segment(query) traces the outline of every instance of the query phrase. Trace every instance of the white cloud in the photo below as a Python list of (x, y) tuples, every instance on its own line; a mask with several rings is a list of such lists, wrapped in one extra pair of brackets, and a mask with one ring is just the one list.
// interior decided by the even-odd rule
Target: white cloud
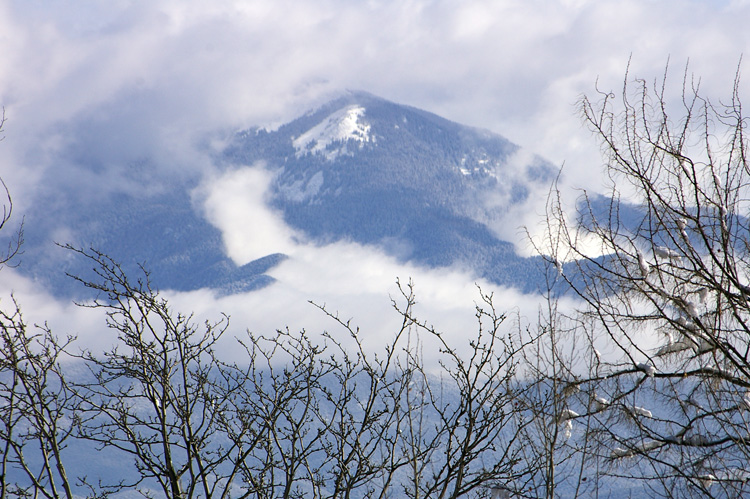
[[(469, 339), (477, 332), (474, 305), (481, 300), (477, 285), (486, 293), (493, 293), (497, 311), (509, 313), (505, 330), (510, 332), (534, 320), (542, 298), (521, 294), (474, 278), (469, 272), (458, 269), (428, 269), (402, 264), (374, 249), (351, 243), (342, 242), (326, 246), (301, 245), (296, 247), (288, 259), (269, 272), (278, 281), (263, 290), (217, 298), (206, 290), (184, 293), (169, 293), (171, 303), (178, 310), (194, 311), (199, 319), (216, 317), (218, 310), (230, 314), (232, 326), (230, 337), (242, 337), (246, 329), (255, 334), (267, 334), (286, 327), (295, 332), (305, 330), (314, 338), (322, 341), (321, 332), (326, 331), (345, 345), (352, 345), (349, 333), (310, 302), (322, 306), (345, 321), (351, 320), (352, 329), (361, 328), (360, 337), (368, 350), (379, 351), (392, 340), (404, 319), (394, 310), (391, 299), (401, 306), (406, 304), (396, 284), (397, 278), (404, 285), (413, 280), (417, 302), (415, 314), (446, 336), (448, 342), (460, 350), (467, 348)], [(437, 351), (427, 334), (422, 333), (421, 337), (428, 346), (424, 351), (428, 361), (436, 359)], [(227, 347), (226, 351), (229, 355), (233, 350)]]
[[(311, 3), (292, 0), (247, 2), (161, 2), (60, 2), (55, 4), (5, 1), (0, 7), (3, 11), (4, 50), (0, 57), (0, 98), (12, 115), (8, 135), (22, 148), (68, 134), (65, 123), (82, 119), (104, 124), (106, 147), (159, 155), (164, 135), (192, 137), (203, 129), (272, 123), (287, 120), (338, 88), (361, 88), (394, 100), (426, 108), (462, 122), (492, 129), (570, 169), (570, 180), (596, 185), (591, 163), (598, 163), (598, 152), (574, 114), (574, 104), (582, 92), (592, 92), (596, 77), (606, 89), (619, 87), (628, 58), (632, 53), (634, 74), (650, 78), (659, 74), (669, 56), (678, 66), (688, 59), (709, 90), (726, 92), (739, 56), (747, 50), (750, 39), (742, 23), (747, 5), (677, 1), (559, 2), (550, 0), (525, 2), (470, 1), (354, 2), (335, 0)], [(20, 157), (2, 170), (6, 176), (28, 158)], [(55, 135), (49, 128), (63, 123)]]
[[(359, 331), (361, 341), (367, 351), (380, 352), (390, 343), (401, 326), (403, 318), (393, 307), (393, 302), (403, 307), (406, 303), (396, 283), (398, 278), (405, 287), (412, 280), (416, 296), (415, 316), (433, 326), (459, 352), (465, 352), (477, 331), (474, 305), (481, 302), (478, 285), (484, 293), (492, 293), (497, 311), (509, 315), (501, 330), (510, 334), (533, 322), (543, 301), (541, 297), (520, 294), (474, 278), (469, 272), (458, 269), (428, 269), (402, 264), (372, 248), (344, 242), (322, 247), (300, 245), (294, 248), (293, 255), (269, 273), (278, 280), (263, 290), (228, 296), (219, 296), (207, 289), (188, 292), (162, 291), (173, 313), (192, 314), (196, 324), (221, 319), (222, 312), (230, 316), (230, 328), (217, 348), (223, 360), (241, 362), (246, 359), (241, 348), (237, 348), (236, 338), (242, 339), (248, 331), (256, 335), (271, 335), (275, 330), (288, 328), (293, 334), (304, 330), (313, 341), (324, 343), (323, 333), (327, 332), (351, 351), (352, 341), (348, 331), (311, 303), (323, 306)], [(79, 307), (71, 301), (52, 296), (37, 284), (10, 268), (3, 268), (0, 284), (0, 307), (9, 312), (11, 293), (16, 298), (29, 326), (46, 324), (61, 340), (70, 335), (77, 337), (71, 352), (76, 353), (83, 348), (98, 354), (114, 345), (117, 333), (106, 326), (104, 310)], [(424, 344), (424, 359), (431, 366), (439, 354), (434, 339), (423, 331), (418, 334)]]
[(72, 301), (58, 299), (52, 296), (34, 282), (23, 276), (13, 269), (6, 267), (0, 271), (0, 305), (5, 313), (11, 314), (14, 309), (12, 299), (16, 300), (29, 334), (38, 333), (41, 326), (48, 326), (55, 335), (62, 340), (70, 336), (77, 337), (76, 342), (70, 353), (78, 353), (83, 349), (100, 352), (114, 345), (116, 337), (106, 326), (101, 310), (76, 306)]
[[(534, 181), (529, 180), (535, 173), (529, 171), (529, 166), (539, 159), (529, 148), (521, 148), (508, 158), (497, 173), (501, 183), (494, 192), (484, 193), (483, 205), (488, 214), (480, 221), (487, 225), (500, 240), (515, 242), (516, 253), (526, 256), (535, 256), (536, 252), (528, 240), (529, 235), (536, 236), (539, 229), (544, 227), (539, 223), (544, 220), (545, 215), (544, 211), (545, 205), (542, 201), (546, 199), (550, 192), (550, 186), (548, 182)], [(527, 191), (525, 199), (518, 199), (511, 204), (512, 189), (521, 187)], [(551, 171), (551, 179), (558, 173)]]
[(261, 164), (254, 167), (238, 168), (206, 182), (201, 188), (197, 196), (204, 207), (206, 217), (214, 225), (221, 230), (227, 254), (237, 265), (243, 265), (266, 255), (276, 253), (289, 253), (293, 251), (295, 239), (299, 238), (292, 229), (285, 225), (281, 214), (270, 209), (265, 202), (265, 196), (273, 174), (264, 169)]

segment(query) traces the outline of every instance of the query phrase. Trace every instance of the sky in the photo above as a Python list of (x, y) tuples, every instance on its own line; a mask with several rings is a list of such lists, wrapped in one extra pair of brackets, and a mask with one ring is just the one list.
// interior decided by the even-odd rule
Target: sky
[[(283, 249), (293, 257), (274, 271), (277, 285), (253, 296), (218, 298), (205, 291), (174, 295), (175, 301), (208, 314), (222, 307), (233, 308), (237, 322), (255, 330), (282, 327), (327, 327), (307, 299), (326, 302), (371, 328), (392, 329), (398, 321), (378, 322), (388, 311), (396, 277), (415, 278), (425, 315), (459, 332), (473, 316), (473, 304), (478, 297), (471, 272), (457, 268), (437, 271), (402, 265), (371, 248), (342, 243), (320, 248), (294, 243), (294, 233), (262, 203), (267, 176), (257, 168), (221, 175), (200, 150), (201, 140), (213, 131), (283, 124), (346, 89), (366, 91), (393, 101), (421, 108), (464, 124), (488, 129), (563, 168), (563, 188), (572, 200), (580, 190), (599, 191), (605, 187), (598, 144), (582, 123), (576, 106), (582, 95), (594, 95), (597, 88), (618, 91), (629, 63), (629, 76), (659, 80), (669, 62), (669, 77), (678, 91), (684, 69), (700, 78), (704, 94), (717, 99), (729, 96), (741, 56), (750, 48), (750, 1), (631, 0), (259, 0), (255, 1), (127, 0), (0, 0), (0, 100), (7, 117), (0, 149), (0, 174), (11, 190), (18, 214), (33, 205), (36, 194), (56, 182), (80, 182), (84, 195), (124, 188), (120, 172), (134, 162), (148, 157), (156, 179), (178, 175), (199, 178), (206, 216), (223, 231), (229, 254), (240, 262), (242, 246), (258, 245), (256, 251)], [(30, 308), (56, 316), (76, 314), (9, 270), (2, 279), (2, 288), (26, 295)], [(507, 308), (533, 322), (537, 302), (478, 281), (482, 287), (496, 292)], [(265, 220), (263, 241), (242, 241), (242, 216)], [(101, 172), (82, 171), (76, 166), (83, 156), (102, 165)], [(530, 206), (524, 222), (533, 228), (544, 206)], [(239, 181), (248, 189), (232, 194)]]

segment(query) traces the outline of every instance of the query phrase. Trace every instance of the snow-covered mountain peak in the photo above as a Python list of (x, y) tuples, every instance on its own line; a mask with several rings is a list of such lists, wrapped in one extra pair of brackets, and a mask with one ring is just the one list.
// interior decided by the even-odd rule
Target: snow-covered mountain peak
[[(333, 161), (338, 155), (347, 153), (346, 144), (350, 139), (362, 143), (369, 142), (371, 138), (370, 133), (370, 126), (363, 118), (365, 114), (365, 108), (355, 104), (343, 108), (329, 115), (321, 122), (299, 136), (293, 139), (293, 143), (297, 158), (306, 154), (324, 154), (328, 160)], [(328, 147), (335, 143), (340, 143), (342, 147), (334, 148)]]
[(223, 160), (232, 165), (264, 164), (274, 175), (264, 199), (289, 227), (308, 241), (324, 245), (342, 241), (374, 246), (399, 259), (430, 267), (460, 265), (473, 270), (478, 277), (528, 290), (537, 290), (539, 273), (534, 265), (515, 253), (516, 227), (523, 223), (539, 192), (546, 194), (556, 171), (554, 166), (494, 133), (456, 123), (421, 109), (395, 103), (364, 92), (348, 92), (279, 127), (276, 131), (251, 131), (236, 133), (224, 151)]

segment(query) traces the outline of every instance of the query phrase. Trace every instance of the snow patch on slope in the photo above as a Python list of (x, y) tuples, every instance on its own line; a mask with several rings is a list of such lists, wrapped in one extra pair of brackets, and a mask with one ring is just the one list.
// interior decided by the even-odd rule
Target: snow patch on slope
[[(370, 142), (370, 125), (360, 119), (365, 115), (365, 108), (357, 105), (351, 105), (332, 114), (309, 130), (293, 140), (293, 144), (297, 157), (310, 153), (324, 154), (328, 160), (333, 160), (341, 153), (346, 153), (346, 142), (352, 139), (361, 143)], [(335, 142), (339, 142), (343, 144), (342, 148), (332, 149), (328, 147)]]
[(283, 184), (279, 185), (279, 191), (287, 200), (299, 203), (312, 199), (316, 195), (317, 195), (324, 183), (323, 171), (317, 171), (309, 180), (301, 179), (297, 180), (290, 184)]

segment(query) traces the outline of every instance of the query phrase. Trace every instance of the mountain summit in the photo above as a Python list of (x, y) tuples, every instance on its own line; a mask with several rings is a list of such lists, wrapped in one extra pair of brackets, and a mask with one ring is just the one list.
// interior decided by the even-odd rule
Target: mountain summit
[[(518, 162), (519, 148), (496, 134), (454, 123), (428, 112), (384, 100), (364, 92), (350, 92), (274, 130), (255, 128), (233, 134), (215, 160), (218, 169), (261, 162), (274, 174), (267, 201), (282, 215), (286, 223), (319, 245), (341, 240), (376, 246), (399, 259), (433, 267), (459, 264), (494, 282), (527, 290), (535, 289), (538, 276), (533, 260), (517, 257), (511, 242), (505, 241), (491, 228), (506, 225), (517, 226), (517, 220), (508, 220), (507, 213), (522, 206), (536, 187), (547, 185), (555, 169), (541, 158), (529, 156), (527, 162)], [(203, 179), (159, 175), (160, 167), (146, 159), (117, 173), (128, 188), (109, 187), (107, 195), (82, 196), (76, 184), (56, 186), (42, 193), (32, 212), (27, 214), (25, 257), (19, 270), (40, 281), (57, 294), (70, 294), (73, 286), (64, 273), (79, 275), (87, 272), (52, 242), (95, 248), (122, 262), (127, 271), (142, 263), (151, 270), (155, 287), (188, 290), (209, 287), (228, 294), (260, 288), (273, 280), (264, 273), (286, 257), (276, 252), (238, 268), (225, 254), (220, 232), (205, 220), (201, 206), (196, 206), (191, 195)], [(102, 165), (77, 162), (70, 168), (101, 177)], [(173, 164), (165, 171), (180, 171)], [(57, 217), (49, 216), (53, 206)]]

